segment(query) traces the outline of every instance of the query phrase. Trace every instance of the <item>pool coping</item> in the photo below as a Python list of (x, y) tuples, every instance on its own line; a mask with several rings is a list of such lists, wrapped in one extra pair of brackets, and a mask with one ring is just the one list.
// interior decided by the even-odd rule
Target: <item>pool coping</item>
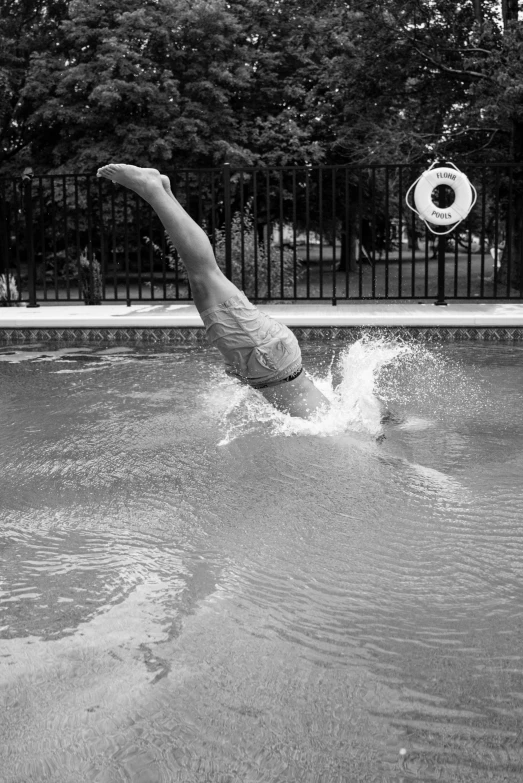
[[(436, 306), (431, 302), (419, 303), (379, 302), (373, 301), (332, 305), (328, 303), (297, 303), (259, 304), (260, 309), (288, 326), (303, 337), (336, 336), (341, 333), (379, 329), (418, 336), (435, 331), (439, 337), (473, 339), (523, 339), (523, 302), (450, 302), (445, 306)], [(113, 304), (96, 306), (70, 305), (0, 308), (0, 341), (5, 342), (36, 339), (145, 340), (190, 341), (204, 339), (203, 324), (193, 303), (140, 303), (129, 306)]]

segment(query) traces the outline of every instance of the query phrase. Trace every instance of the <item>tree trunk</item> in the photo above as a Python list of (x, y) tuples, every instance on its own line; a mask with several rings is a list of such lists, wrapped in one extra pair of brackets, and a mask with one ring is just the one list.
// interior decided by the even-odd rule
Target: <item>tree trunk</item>
[(473, 0), (473, 3), (475, 16), (481, 31), (482, 31), (483, 27), (482, 0)]
[(514, 21), (518, 21), (518, 0), (502, 0), (502, 11), (504, 28), (506, 29), (509, 22)]
[[(500, 283), (514, 288), (519, 291), (523, 291), (523, 122), (519, 121), (517, 117), (513, 117), (512, 122), (511, 147), (511, 159), (520, 165), (514, 173), (512, 184), (512, 193), (513, 203), (507, 205), (506, 228), (506, 241), (497, 278)], [(518, 20), (518, 0), (502, 0), (502, 6), (503, 26), (506, 31), (510, 23)], [(510, 275), (509, 272), (509, 258), (510, 260)]]
[(357, 270), (356, 252), (357, 248), (357, 242), (355, 230), (355, 226), (350, 225), (347, 230), (343, 230), (341, 234), (341, 259), (338, 267), (338, 271), (347, 271), (356, 272)]

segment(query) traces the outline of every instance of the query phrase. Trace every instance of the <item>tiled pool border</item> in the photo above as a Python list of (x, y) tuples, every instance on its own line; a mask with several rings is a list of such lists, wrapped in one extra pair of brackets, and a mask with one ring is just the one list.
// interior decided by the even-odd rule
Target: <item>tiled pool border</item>
[[(0, 344), (36, 342), (71, 342), (75, 341), (124, 343), (129, 342), (188, 344), (205, 342), (205, 330), (201, 327), (176, 326), (178, 327), (141, 327), (109, 328), (105, 327), (49, 328), (0, 328)], [(290, 326), (293, 332), (299, 340), (357, 339), (364, 334), (375, 334), (429, 341), (458, 341), (469, 340), (492, 341), (516, 341), (523, 340), (523, 326), (510, 327), (506, 326), (487, 327), (431, 326), (416, 327), (409, 326)]]

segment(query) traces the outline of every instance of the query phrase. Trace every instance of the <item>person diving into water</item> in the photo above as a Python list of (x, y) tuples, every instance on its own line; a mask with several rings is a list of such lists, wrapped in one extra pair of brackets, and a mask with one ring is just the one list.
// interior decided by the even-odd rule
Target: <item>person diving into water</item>
[(294, 417), (309, 418), (319, 410), (329, 406), (329, 402), (303, 370), (300, 347), (296, 338), (289, 328), (259, 310), (247, 298), (219, 269), (210, 241), (204, 231), (187, 213), (172, 193), (168, 177), (153, 168), (143, 168), (125, 164), (109, 164), (98, 169), (97, 175), (129, 188), (143, 198), (155, 211), (178, 252), (187, 271), (194, 303), (203, 321), (208, 339), (223, 354), (227, 373), (260, 392), (275, 408)]

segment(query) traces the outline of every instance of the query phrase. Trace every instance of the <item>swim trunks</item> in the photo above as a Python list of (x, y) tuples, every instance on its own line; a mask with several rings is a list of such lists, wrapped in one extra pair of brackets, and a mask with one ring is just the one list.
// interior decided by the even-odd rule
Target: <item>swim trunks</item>
[(240, 292), (223, 303), (200, 313), (210, 343), (218, 349), (224, 357), (226, 372), (256, 388), (266, 388), (298, 377), (302, 368), (301, 352), (297, 339), (289, 328), (262, 312), (250, 302), (244, 294)]

